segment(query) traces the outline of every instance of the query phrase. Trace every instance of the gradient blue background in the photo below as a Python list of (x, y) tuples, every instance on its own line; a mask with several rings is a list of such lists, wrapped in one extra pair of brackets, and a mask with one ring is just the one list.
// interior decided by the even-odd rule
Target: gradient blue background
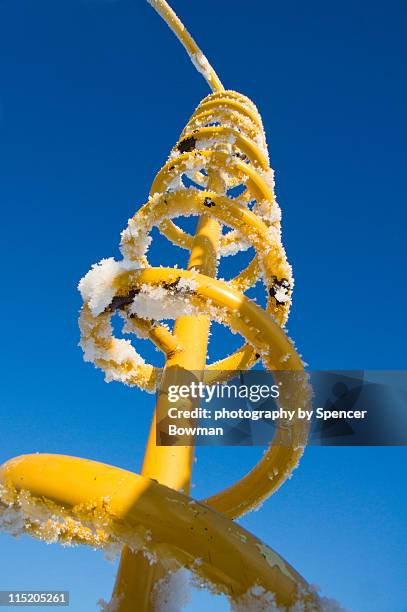
[[(153, 405), (152, 396), (114, 384), (106, 385), (100, 372), (83, 363), (78, 342), (77, 315), (81, 303), (75, 285), (95, 260), (118, 255), (119, 232), (148, 193), (149, 185), (196, 105), (209, 90), (165, 25), (144, 1), (0, 0), (0, 201), (2, 205), (2, 390), (0, 398), (0, 461), (25, 452), (60, 452), (100, 460), (131, 469), (139, 469)], [(384, 2), (361, 0), (290, 2), (207, 0), (203, 3), (177, 0), (174, 5), (227, 85), (251, 96), (261, 111), (266, 128), (283, 216), (283, 239), (296, 276), (296, 290), (289, 330), (311, 368), (405, 368), (406, 257), (404, 229), (406, 221), (405, 123), (406, 3), (396, 0)], [(240, 521), (288, 559), (308, 580), (355, 612), (401, 612), (407, 610), (405, 448), (309, 448), (293, 478), (259, 510)], [(94, 611), (98, 597), (109, 598), (116, 567), (88, 549), (71, 549), (0, 535), (0, 589), (69, 589), (74, 612)], [(263, 449), (199, 449), (193, 494), (201, 497), (233, 481), (252, 465)], [(188, 611), (227, 610), (226, 600), (197, 592)], [(174, 251), (163, 240), (152, 253), (152, 262), (170, 263)], [(219, 355), (226, 336), (224, 332), (214, 339), (211, 357)], [(157, 360), (158, 355), (143, 342), (144, 355)], [(241, 260), (226, 262), (233, 270)]]

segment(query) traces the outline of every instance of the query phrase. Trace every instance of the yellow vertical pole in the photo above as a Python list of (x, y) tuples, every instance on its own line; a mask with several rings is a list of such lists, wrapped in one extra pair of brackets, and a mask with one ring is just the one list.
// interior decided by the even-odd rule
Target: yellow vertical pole
[[(113, 595), (118, 612), (150, 612), (154, 609), (151, 593), (157, 581), (165, 575), (163, 568), (158, 564), (152, 565), (141, 552), (134, 554), (129, 548), (124, 547)], [(156, 418), (160, 402), (167, 402), (165, 394), (161, 394), (158, 400), (151, 427), (141, 474), (171, 488), (189, 493), (194, 451), (194, 446), (156, 446)], [(210, 325), (208, 316), (181, 316), (175, 323), (174, 332), (181, 349), (167, 359), (165, 369), (178, 366), (187, 370), (204, 370), (206, 363), (206, 356)], [(218, 245), (221, 229), (219, 222), (204, 214), (200, 219), (192, 247), (188, 267), (208, 276), (216, 277)], [(213, 175), (210, 180), (213, 188), (221, 179)]]

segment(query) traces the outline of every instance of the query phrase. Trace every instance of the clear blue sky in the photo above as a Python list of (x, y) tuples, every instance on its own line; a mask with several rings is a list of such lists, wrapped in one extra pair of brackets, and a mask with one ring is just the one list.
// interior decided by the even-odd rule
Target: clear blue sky
[[(2, 205), (2, 392), (0, 402), (0, 461), (27, 452), (59, 452), (100, 460), (131, 469), (139, 469), (154, 398), (116, 384), (105, 385), (102, 374), (83, 362), (78, 343), (77, 315), (81, 302), (75, 285), (94, 261), (118, 255), (119, 233), (136, 208), (145, 201), (149, 185), (196, 105), (209, 90), (165, 25), (143, 0), (92, 1), (88, 0), (0, 0), (0, 201)], [(177, 0), (174, 5), (227, 85), (248, 95), (257, 103), (265, 124), (283, 217), (284, 244), (294, 268), (296, 287), (289, 331), (312, 369), (405, 368), (406, 258), (405, 254), (406, 192), (405, 165), (406, 123), (406, 4), (400, 0), (359, 0), (291, 2), (208, 0), (204, 3)], [(241, 522), (289, 560), (309, 580), (354, 612), (407, 612), (405, 448), (309, 448), (293, 478), (258, 511), (247, 516)], [(67, 549), (0, 535), (0, 589), (70, 589), (74, 612), (90, 612), (100, 596), (108, 599), (116, 569), (98, 553), (84, 549)], [(192, 493), (200, 498), (232, 481), (252, 465), (263, 449), (200, 449)], [(197, 593), (189, 610), (227, 610), (224, 600)], [(151, 260), (169, 262), (173, 251), (162, 241)], [(219, 354), (225, 334), (215, 337), (211, 356)], [(158, 355), (143, 345), (144, 356), (156, 359)]]

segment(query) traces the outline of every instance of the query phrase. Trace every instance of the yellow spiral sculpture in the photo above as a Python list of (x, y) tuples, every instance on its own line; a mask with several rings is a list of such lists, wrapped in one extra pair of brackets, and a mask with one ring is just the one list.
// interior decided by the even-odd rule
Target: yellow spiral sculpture
[[(244, 95), (223, 89), (217, 75), (169, 6), (162, 0), (150, 1), (175, 32), (214, 91), (198, 105), (167, 161), (155, 177), (148, 200), (130, 220), (121, 237), (122, 260), (107, 259), (94, 266), (78, 285), (85, 302), (80, 316), (81, 344), (86, 358), (104, 371), (107, 378), (152, 391), (167, 384), (177, 370), (202, 371), (204, 382), (212, 385), (239, 369), (248, 369), (260, 358), (268, 370), (303, 370), (302, 362), (282, 328), (288, 316), (293, 284), (292, 274), (280, 239), (280, 210), (274, 196), (274, 185), (261, 118), (254, 104)], [(274, 551), (233, 521), (271, 495), (289, 476), (299, 460), (307, 436), (303, 424), (295, 420), (284, 427), (284, 436), (289, 428), (290, 444), (283, 443), (280, 429), (258, 464), (238, 482), (200, 502), (188, 497), (194, 448), (190, 446), (160, 446), (156, 444), (156, 421), (154, 417), (141, 475), (89, 460), (57, 455), (33, 455), (14, 458), (0, 468), (0, 516), (2, 526), (12, 532), (22, 531), (48, 541), (123, 549), (113, 597), (105, 609), (131, 612), (161, 609), (164, 589), (181, 568), (187, 568), (214, 591), (228, 595), (233, 610), (321, 610), (321, 600), (296, 571)], [(190, 252), (188, 269), (150, 267), (147, 257), (151, 230), (155, 226), (172, 242)], [(243, 337), (245, 343), (236, 352), (213, 364), (206, 364), (210, 320), (219, 321)], [(150, 338), (166, 357), (164, 373), (144, 361), (129, 341), (114, 337), (110, 320), (116, 312), (124, 319), (124, 331)], [(231, 281), (215, 279), (219, 258), (253, 246), (255, 255), (249, 266)], [(261, 277), (266, 286), (269, 300), (265, 311), (243, 293)], [(199, 215), (196, 236), (189, 235), (172, 221), (178, 216)], [(301, 405), (309, 401), (308, 390), (300, 377), (291, 390), (291, 398)], [(165, 319), (176, 319), (173, 331), (160, 322)], [(165, 393), (160, 393), (157, 408), (167, 401)]]

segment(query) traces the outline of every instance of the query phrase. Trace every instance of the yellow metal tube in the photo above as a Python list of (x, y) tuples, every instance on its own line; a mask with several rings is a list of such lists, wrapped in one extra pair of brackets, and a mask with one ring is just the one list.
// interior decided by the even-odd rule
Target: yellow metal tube
[(223, 91), (223, 86), (215, 71), (202, 53), (200, 49), (179, 18), (165, 0), (147, 0), (157, 12), (158, 12), (180, 41), (186, 50), (196, 68), (201, 72), (213, 91)]
[[(112, 599), (118, 602), (118, 612), (148, 612), (154, 609), (152, 598), (152, 592), (159, 579), (163, 578), (165, 572), (160, 564), (153, 566), (142, 552), (134, 553), (126, 546), (122, 553)], [(141, 473), (144, 476), (176, 490), (189, 494), (194, 450), (193, 446), (179, 447), (156, 446), (156, 416), (158, 411), (164, 408), (158, 404), (166, 401), (165, 395), (160, 395), (153, 418)], [(209, 316), (201, 315), (194, 317), (179, 317), (174, 326), (174, 336), (181, 349), (173, 352), (167, 359), (163, 377), (176, 375), (176, 368), (201, 371), (205, 370), (210, 321)], [(204, 214), (200, 219), (192, 247), (188, 267), (212, 277), (216, 274), (217, 253), (221, 229), (220, 222)], [(214, 176), (211, 184), (216, 187), (218, 179)]]
[[(157, 446), (156, 424), (168, 408), (166, 388), (188, 372), (199, 373), (207, 384), (223, 379), (224, 371), (250, 367), (259, 357), (285, 390), (284, 397), (279, 398), (280, 405), (308, 406), (310, 392), (302, 362), (283, 328), (289, 312), (293, 279), (280, 238), (280, 211), (274, 197), (274, 184), (261, 117), (252, 101), (240, 93), (225, 90), (200, 49), (165, 0), (148, 0), (173, 30), (214, 92), (197, 107), (166, 163), (153, 180), (149, 200), (130, 221), (121, 238), (122, 263), (109, 258), (94, 266), (78, 285), (85, 301), (80, 317), (81, 343), (86, 359), (105, 371), (107, 378), (153, 391), (161, 374), (155, 366), (145, 363), (129, 341), (114, 336), (111, 318), (118, 308), (125, 321), (125, 331), (143, 332), (167, 357), (140, 475), (83, 459), (50, 455), (21, 456), (0, 466), (0, 516), (17, 517), (25, 532), (48, 541), (103, 547), (120, 544), (123, 548), (112, 601), (119, 612), (153, 612), (156, 608), (154, 593), (162, 578), (180, 567), (186, 567), (242, 607), (254, 598), (262, 609), (269, 602), (292, 609), (297, 603), (305, 612), (319, 610), (318, 598), (302, 577), (276, 553), (232, 521), (273, 493), (294, 470), (307, 438), (308, 425), (296, 418), (278, 427), (269, 447), (255, 467), (236, 483), (199, 503), (189, 497), (194, 448), (192, 439), (184, 446)], [(175, 244), (190, 250), (188, 270), (149, 267), (147, 252), (153, 225)], [(247, 344), (215, 364), (205, 364), (211, 318), (219, 321), (241, 335)], [(216, 279), (218, 257), (230, 255), (252, 246), (256, 253), (248, 267), (228, 282)], [(243, 294), (262, 274), (268, 297), (266, 312)], [(195, 237), (185, 232), (172, 221), (177, 215), (200, 215)], [(173, 332), (158, 323), (168, 315), (177, 316)], [(297, 371), (286, 378), (278, 369)], [(222, 235), (222, 225), (231, 229)], [(196, 184), (189, 188), (186, 178)], [(236, 186), (241, 194), (233, 197)]]

